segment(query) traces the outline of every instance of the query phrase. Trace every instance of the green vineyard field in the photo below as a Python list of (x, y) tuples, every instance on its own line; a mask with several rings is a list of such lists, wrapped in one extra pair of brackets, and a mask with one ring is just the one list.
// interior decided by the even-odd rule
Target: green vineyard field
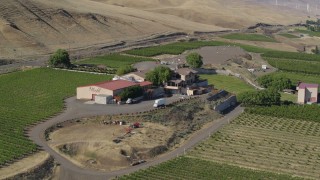
[(150, 57), (159, 55), (166, 54), (178, 55), (188, 50), (196, 49), (199, 48), (207, 46), (238, 46), (249, 52), (262, 53), (270, 51), (273, 51), (270, 49), (262, 48), (254, 46), (235, 43), (231, 43), (216, 41), (193, 41), (191, 42), (178, 42), (165, 45), (143, 48), (135, 49), (127, 51), (125, 53), (133, 55)]
[(141, 170), (129, 175), (123, 176), (118, 179), (123, 180), (157, 180), (161, 179), (166, 180), (166, 179), (175, 180), (195, 180), (204, 179), (208, 180), (217, 179), (232, 179), (236, 180), (263, 179), (282, 180), (298, 179), (300, 178), (294, 178), (290, 176), (286, 175), (282, 175), (268, 172), (260, 171), (250, 169), (242, 168), (234, 166), (212, 162), (199, 159), (182, 156), (177, 158), (161, 164), (157, 166), (149, 168), (145, 170)]
[(17, 72), (4, 75), (0, 75), (0, 128), (0, 166), (34, 152), (37, 150), (36, 145), (25, 136), (24, 129), (29, 125), (36, 123), (49, 117), (63, 110), (63, 99), (70, 96), (75, 95), (75, 91), (77, 86), (109, 79), (111, 78), (109, 76), (101, 75), (96, 75), (55, 70), (43, 68), (31, 70), (21, 72)]
[(205, 141), (191, 151), (188, 156), (195, 158), (245, 167), (278, 173), (281, 173), (308, 178), (320, 179), (320, 149), (319, 145), (320, 139), (320, 123), (309, 121), (296, 120), (290, 119), (244, 113), (230, 124), (214, 135), (209, 139)]
[(268, 63), (274, 67), (278, 68), (280, 70), (286, 71), (303, 73), (310, 74), (319, 74), (320, 76), (320, 60), (319, 62), (315, 61), (308, 61), (294, 60), (275, 58), (265, 58), (268, 62)]
[(108, 67), (115, 68), (123, 67), (124, 66), (131, 65), (138, 62), (147, 61), (153, 61), (155, 60), (150, 58), (136, 57), (118, 54), (109, 54), (111, 55), (99, 56), (82, 60), (77, 62), (77, 64), (87, 64), (100, 65), (104, 65)]

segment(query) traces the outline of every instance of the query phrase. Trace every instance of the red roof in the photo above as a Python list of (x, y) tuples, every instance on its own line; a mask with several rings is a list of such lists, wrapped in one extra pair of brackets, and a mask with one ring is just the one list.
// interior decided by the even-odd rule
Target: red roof
[(299, 85), (299, 89), (312, 88), (319, 88), (319, 84), (314, 84), (300, 83)]
[(138, 83), (141, 87), (152, 85), (152, 83), (148, 81), (146, 81)]
[(117, 90), (133, 86), (137, 85), (139, 84), (130, 81), (122, 80), (115, 80), (111, 81), (107, 81), (93, 84), (85, 86), (81, 86), (84, 87), (95, 86), (106, 89), (114, 91), (115, 90)]

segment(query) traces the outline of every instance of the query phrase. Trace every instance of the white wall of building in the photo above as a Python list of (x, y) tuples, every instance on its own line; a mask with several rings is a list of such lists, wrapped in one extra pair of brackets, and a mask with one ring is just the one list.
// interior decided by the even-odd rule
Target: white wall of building
[(299, 89), (298, 92), (298, 101), (296, 101), (300, 104), (304, 104), (305, 102), (305, 89)]
[(100, 95), (100, 94), (113, 96), (114, 94), (114, 92), (110, 90), (105, 89), (95, 86), (90, 86), (86, 87), (78, 87), (77, 90), (77, 99), (92, 99), (92, 98), (94, 94), (96, 95)]

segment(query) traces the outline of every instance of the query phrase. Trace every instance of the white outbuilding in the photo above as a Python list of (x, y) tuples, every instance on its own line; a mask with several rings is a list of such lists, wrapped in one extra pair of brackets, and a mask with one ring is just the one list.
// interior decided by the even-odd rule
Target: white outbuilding
[(103, 104), (103, 105), (107, 104), (111, 104), (111, 103), (113, 100), (113, 96), (108, 95), (104, 95), (100, 94), (102, 95), (96, 95), (95, 98), (95, 103), (98, 104)]
[(262, 69), (265, 70), (267, 70), (267, 65), (262, 65)]

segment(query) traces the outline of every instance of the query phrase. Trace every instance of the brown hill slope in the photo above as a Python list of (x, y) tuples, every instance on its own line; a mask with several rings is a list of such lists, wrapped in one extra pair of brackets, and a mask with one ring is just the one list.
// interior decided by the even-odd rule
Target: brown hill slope
[(228, 0), (136, 0), (52, 0), (1, 0), (0, 7), (0, 58), (15, 58), (20, 56), (41, 54), (51, 52), (58, 48), (72, 48), (85, 47), (97, 44), (106, 43), (110, 43), (122, 40), (131, 40), (146, 37), (154, 34), (171, 32), (184, 31), (188, 32), (197, 31), (211, 31), (222, 30), (225, 28), (240, 28), (260, 22), (287, 24), (299, 22), (307, 17), (303, 12), (287, 10), (279, 11), (274, 7), (252, 2), (251, 0), (238, 1)]

